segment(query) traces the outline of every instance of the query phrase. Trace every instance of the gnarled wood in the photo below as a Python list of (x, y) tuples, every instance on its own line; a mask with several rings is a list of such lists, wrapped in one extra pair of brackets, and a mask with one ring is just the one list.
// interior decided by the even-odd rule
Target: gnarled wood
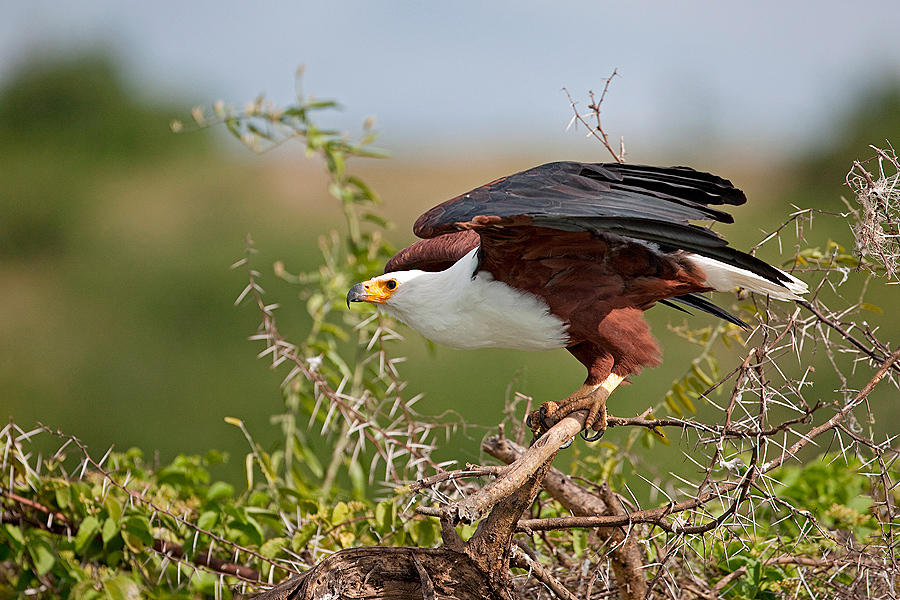
[[(639, 600), (644, 598), (648, 588), (645, 576), (645, 566), (643, 554), (634, 534), (622, 527), (597, 528), (597, 533), (609, 545), (611, 563), (622, 600)], [(601, 496), (596, 495), (578, 484), (559, 470), (551, 467), (543, 481), (543, 488), (552, 496), (576, 516), (621, 515), (626, 513), (618, 499), (606, 483), (601, 486)], [(495, 436), (485, 440), (481, 446), (488, 454), (508, 464), (515, 463), (527, 450), (504, 437)]]
[(510, 589), (497, 588), (490, 577), (468, 555), (445, 548), (440, 549), (366, 547), (343, 550), (330, 555), (310, 570), (288, 580), (258, 596), (255, 600), (308, 600), (328, 598), (335, 600), (433, 600), (447, 599), (458, 600), (513, 600), (514, 596)]

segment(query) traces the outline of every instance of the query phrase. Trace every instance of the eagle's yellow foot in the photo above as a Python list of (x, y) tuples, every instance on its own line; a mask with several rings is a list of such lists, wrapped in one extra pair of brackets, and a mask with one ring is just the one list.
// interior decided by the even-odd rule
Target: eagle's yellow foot
[(589, 438), (585, 437), (586, 441), (594, 441), (602, 436), (607, 426), (607, 420), (606, 401), (612, 391), (624, 378), (618, 375), (612, 374), (606, 379), (598, 384), (589, 385), (585, 384), (577, 391), (559, 403), (552, 401), (548, 401), (542, 404), (540, 408), (529, 415), (526, 423), (531, 429), (536, 438), (540, 436), (564, 418), (575, 412), (584, 410), (588, 411), (584, 424), (585, 431), (592, 429), (599, 434)]

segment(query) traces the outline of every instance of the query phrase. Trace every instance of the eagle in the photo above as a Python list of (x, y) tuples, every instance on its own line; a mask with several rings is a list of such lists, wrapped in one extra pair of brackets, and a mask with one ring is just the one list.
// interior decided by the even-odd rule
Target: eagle
[(741, 288), (779, 300), (800, 300), (808, 287), (801, 280), (747, 253), (734, 249), (716, 232), (696, 222), (733, 223), (732, 216), (717, 206), (745, 204), (747, 197), (728, 180), (686, 167), (662, 167), (609, 163), (552, 162), (504, 177), (440, 204), (419, 217), (413, 231), (421, 239), (388, 260), (384, 274), (351, 287), (346, 302), (369, 302), (437, 344), (459, 349), (496, 347), (535, 351), (565, 348), (587, 368), (587, 378), (581, 388), (560, 402), (547, 401), (527, 420), (537, 436), (574, 411), (586, 410), (585, 431), (595, 430), (595, 440), (607, 427), (606, 398), (626, 378), (661, 362), (661, 352), (642, 313), (658, 303), (701, 310), (746, 328), (745, 323), (700, 294)]

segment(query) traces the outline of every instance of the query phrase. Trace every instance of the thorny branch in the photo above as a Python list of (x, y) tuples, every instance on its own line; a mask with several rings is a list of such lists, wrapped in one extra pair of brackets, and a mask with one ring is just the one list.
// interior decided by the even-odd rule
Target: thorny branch
[(576, 123), (580, 123), (588, 129), (588, 135), (597, 138), (618, 163), (624, 163), (626, 154), (624, 144), (624, 137), (621, 137), (618, 152), (613, 148), (609, 140), (608, 134), (603, 130), (601, 119), (601, 107), (612, 81), (618, 74), (615, 68), (611, 76), (604, 80), (604, 87), (599, 99), (596, 99), (593, 91), (589, 91), (590, 103), (588, 107), (590, 113), (596, 121), (596, 125), (589, 124), (586, 117), (578, 113), (577, 103), (566, 88), (563, 88), (567, 96), (574, 114), (567, 128)]
[[(412, 457), (408, 464), (420, 472), (426, 466), (439, 470), (442, 466), (430, 459), (434, 445), (425, 441), (424, 435), (430, 432), (432, 426), (412, 420), (408, 403), (401, 402), (404, 411), (401, 423), (408, 426), (402, 429), (382, 427), (372, 419), (371, 413), (378, 410), (370, 404), (373, 399), (365, 390), (360, 398), (343, 391), (347, 383), (346, 377), (336, 389), (315, 369), (317, 361), (304, 358), (299, 347), (285, 340), (276, 326), (274, 314), (275, 305), (267, 305), (262, 298), (263, 291), (256, 280), (258, 273), (251, 267), (250, 260), (252, 249), (248, 244), (247, 256), (231, 268), (246, 267), (249, 283), (235, 302), (240, 303), (248, 294), (253, 298), (262, 315), (261, 332), (252, 338), (266, 342), (266, 348), (259, 356), (271, 355), (273, 369), (286, 362), (294, 365), (284, 380), (288, 382), (298, 375), (312, 383), (318, 399), (315, 414), (320, 403), (327, 402), (330, 411), (337, 408), (350, 425), (349, 430), (361, 434), (372, 446), (390, 471), (394, 484), (401, 484), (405, 478), (395, 469), (394, 461), (405, 453)], [(368, 360), (377, 359), (385, 370), (391, 371), (383, 346), (379, 346), (375, 354)], [(385, 333), (379, 326), (369, 344), (370, 349)]]
[[(236, 555), (251, 556), (273, 566), (284, 567), (279, 563), (263, 556), (252, 549), (238, 545), (196, 525), (183, 516), (157, 505), (143, 493), (128, 486), (128, 475), (122, 483), (109, 471), (102, 466), (106, 457), (98, 461), (91, 456), (87, 448), (78, 438), (41, 426), (42, 430), (62, 438), (79, 449), (82, 454), (81, 465), (77, 470), (84, 474), (90, 466), (92, 472), (99, 474), (107, 485), (116, 487), (129, 496), (133, 502), (144, 504), (156, 515), (162, 515), (208, 537), (223, 548), (229, 548)], [(65, 515), (49, 508), (40, 503), (5, 489), (0, 489), (0, 496), (12, 501), (12, 508), (3, 512), (2, 522), (15, 522), (28, 518), (32, 525), (44, 530), (71, 536), (78, 527)], [(154, 539), (151, 547), (153, 551), (167, 558), (195, 568), (201, 568), (211, 572), (229, 575), (250, 583), (259, 583), (261, 579), (258, 571), (240, 564), (223, 560), (206, 551), (191, 553), (191, 559), (186, 558), (181, 545), (162, 539)], [(42, 520), (29, 519), (26, 510), (38, 511), (50, 517)]]

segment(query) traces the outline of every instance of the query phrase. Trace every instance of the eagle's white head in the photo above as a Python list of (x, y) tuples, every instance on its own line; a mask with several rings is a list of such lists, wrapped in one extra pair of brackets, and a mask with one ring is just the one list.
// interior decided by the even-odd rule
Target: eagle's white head
[(387, 273), (357, 284), (350, 289), (347, 296), (348, 308), (351, 302), (368, 302), (376, 305), (385, 312), (406, 322), (404, 317), (407, 312), (416, 310), (435, 298), (429, 297), (446, 292), (438, 282), (428, 281), (434, 278), (435, 274), (419, 270), (410, 270)]

